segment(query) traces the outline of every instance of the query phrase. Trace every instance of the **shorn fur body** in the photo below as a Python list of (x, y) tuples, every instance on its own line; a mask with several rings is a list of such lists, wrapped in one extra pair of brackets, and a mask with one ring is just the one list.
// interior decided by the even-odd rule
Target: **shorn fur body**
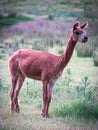
[(61, 76), (63, 71), (70, 59), (73, 53), (75, 46), (78, 41), (81, 42), (86, 42), (88, 38), (87, 39), (86, 33), (83, 29), (87, 24), (87, 22), (83, 24), (80, 26), (79, 22), (76, 22), (73, 26), (73, 27), (69, 41), (67, 47), (65, 51), (62, 55), (58, 56), (52, 54), (47, 52), (40, 51), (34, 50), (22, 49), (17, 51), (10, 57), (9, 62), (9, 67), (11, 79), (12, 86), (10, 92), (11, 111), (15, 111), (18, 112), (20, 111), (18, 101), (18, 96), (23, 83), (26, 77), (36, 80), (38, 80), (42, 81), (43, 89), (43, 97), (42, 114), (40, 114), (44, 117), (49, 117), (49, 105), (51, 101), (52, 94), (52, 90), (55, 83), (57, 79)]

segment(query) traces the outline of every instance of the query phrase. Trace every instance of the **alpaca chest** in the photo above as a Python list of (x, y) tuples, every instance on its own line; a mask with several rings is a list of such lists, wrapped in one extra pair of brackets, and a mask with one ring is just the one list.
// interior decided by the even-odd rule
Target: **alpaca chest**
[(53, 86), (60, 77), (61, 77), (62, 73), (63, 72), (58, 72), (60, 73), (54, 74), (52, 77), (51, 75), (50, 82)]

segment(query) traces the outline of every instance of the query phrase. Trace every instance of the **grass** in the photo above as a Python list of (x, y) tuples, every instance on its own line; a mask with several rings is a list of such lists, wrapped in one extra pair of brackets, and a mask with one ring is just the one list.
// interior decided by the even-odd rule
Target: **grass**
[[(95, 127), (96, 129), (97, 122), (94, 120), (90, 120), (85, 122), (83, 119), (77, 120), (73, 118), (67, 117), (64, 118), (58, 117), (59, 118), (55, 117), (55, 116), (49, 119), (45, 119), (40, 116), (39, 113), (41, 111), (32, 109), (33, 108), (30, 104), (28, 108), (27, 105), (22, 105), (22, 112), (19, 114), (15, 114), (17, 113), (12, 114), (12, 115), (7, 112), (5, 114), (6, 116), (4, 118), (5, 121), (3, 126), (3, 130), (13, 129), (14, 130), (28, 130), (26, 129), (31, 130), (31, 129), (34, 130), (58, 130), (62, 129), (63, 130), (74, 129), (76, 130), (81, 129), (85, 130), (88, 129), (90, 130), (94, 128)], [(95, 125), (95, 126), (92, 125), (96, 124)]]
[[(8, 106), (8, 103), (6, 103), (8, 100), (9, 99), (5, 100), (6, 99), (4, 98), (3, 97), (5, 104), (4, 102), (3, 105), (3, 123), (4, 123), (2, 127), (2, 130), (10, 130), (8, 129), (15, 130), (28, 130), (26, 129), (31, 130), (29, 129), (36, 130), (45, 130), (43, 129), (50, 130), (61, 130), (59, 129), (66, 130), (70, 129), (79, 130), (85, 130), (90, 129), (88, 130), (95, 129), (97, 128), (97, 124), (98, 122), (94, 119), (90, 119), (86, 120), (82, 118), (80, 119), (78, 119), (70, 117), (67, 116), (62, 118), (63, 117), (58, 117), (53, 115), (50, 119), (45, 119), (41, 117), (39, 113), (40, 113), (40, 109), (36, 108), (36, 107), (34, 108), (33, 104), (21, 104), (21, 112), (20, 114), (14, 113), (11, 114)], [(6, 97), (8, 97), (6, 96), (8, 95), (2, 95)]]

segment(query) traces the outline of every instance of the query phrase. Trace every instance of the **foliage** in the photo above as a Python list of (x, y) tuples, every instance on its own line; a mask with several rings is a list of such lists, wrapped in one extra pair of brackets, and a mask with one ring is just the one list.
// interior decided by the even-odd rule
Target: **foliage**
[(0, 59), (4, 59), (7, 52), (6, 53), (6, 49), (4, 45), (0, 45)]
[(58, 46), (56, 49), (57, 53), (59, 54), (63, 54), (64, 50), (65, 49), (61, 46)]
[(80, 57), (91, 57), (93, 53), (93, 48), (88, 44), (78, 44), (76, 48), (77, 56)]
[(54, 18), (55, 17), (51, 14), (49, 14), (48, 17), (49, 20), (53, 20)]
[(65, 84), (67, 92), (70, 92), (70, 88), (72, 87), (72, 81), (73, 81), (72, 77), (72, 73), (70, 68), (68, 68), (67, 70), (66, 68), (65, 80)]
[(93, 54), (93, 58), (94, 66), (98, 66), (98, 50), (95, 50)]
[(7, 51), (9, 55), (11, 54), (19, 49), (20, 49), (20, 47), (23, 41), (21, 40), (23, 39), (18, 39), (18, 38), (14, 36), (12, 40), (12, 38), (5, 39), (3, 44), (6, 46)]
[(32, 49), (44, 51), (47, 51), (48, 49), (48, 47), (46, 43), (47, 42), (41, 41), (38, 39), (33, 39), (32, 44)]
[(88, 119), (91, 118), (95, 117), (93, 118), (98, 118), (98, 105), (93, 103), (94, 104), (92, 104), (86, 100), (84, 99), (76, 99), (78, 100), (73, 100), (73, 101), (66, 104), (60, 104), (60, 105), (56, 107), (54, 111), (55, 111), (56, 116), (64, 116), (62, 117), (67, 116), (73, 116), (79, 118), (84, 117)]
[(35, 80), (33, 81), (29, 80), (31, 79), (26, 79), (25, 83), (24, 84), (25, 88), (23, 92), (24, 93), (25, 93), (23, 98), (21, 98), (21, 102), (24, 103), (29, 104), (33, 104), (33, 108), (35, 106), (37, 106), (38, 109), (42, 109), (41, 108), (42, 103), (41, 105), (42, 101), (42, 98), (41, 100), (42, 95), (42, 91), (40, 85), (41, 84), (38, 84)]
[(3, 87), (2, 83), (2, 79), (0, 77), (0, 91), (1, 91)]
[(13, 15), (12, 14), (8, 16), (2, 16), (0, 19), (0, 28), (5, 26), (9, 26), (14, 24), (17, 23), (25, 21), (32, 21), (33, 19), (34, 18), (30, 18), (23, 16), (21, 16)]
[(91, 45), (92, 45), (94, 49), (98, 48), (98, 36), (95, 36), (93, 40), (92, 41)]
[(94, 86), (94, 88), (91, 87), (91, 81), (88, 76), (86, 76), (82, 77), (80, 82), (76, 85), (74, 85), (72, 86), (73, 81), (71, 75), (71, 71), (69, 68), (66, 72), (67, 74), (66, 79), (67, 87), (66, 85), (66, 90), (64, 91), (68, 92), (66, 94), (68, 98), (68, 102), (66, 103), (61, 103), (55, 107), (53, 109), (53, 113), (57, 116), (61, 116), (65, 117), (66, 116), (70, 116), (80, 118), (82, 117), (87, 118), (98, 118), (98, 104), (95, 102), (97, 102), (94, 94), (96, 90)]
[(75, 86), (75, 89), (77, 93), (76, 92), (76, 97), (82, 99), (82, 98), (87, 100), (90, 101), (88, 100), (93, 100), (94, 98), (94, 93), (95, 89), (90, 87), (91, 80), (90, 80), (88, 76), (85, 76), (81, 78), (81, 80), (77, 86)]

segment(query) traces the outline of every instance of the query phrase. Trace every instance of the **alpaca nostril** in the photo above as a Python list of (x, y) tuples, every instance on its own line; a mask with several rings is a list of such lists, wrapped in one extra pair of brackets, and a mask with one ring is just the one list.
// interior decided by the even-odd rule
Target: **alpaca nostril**
[(88, 40), (88, 37), (86, 36), (83, 38), (86, 40)]

